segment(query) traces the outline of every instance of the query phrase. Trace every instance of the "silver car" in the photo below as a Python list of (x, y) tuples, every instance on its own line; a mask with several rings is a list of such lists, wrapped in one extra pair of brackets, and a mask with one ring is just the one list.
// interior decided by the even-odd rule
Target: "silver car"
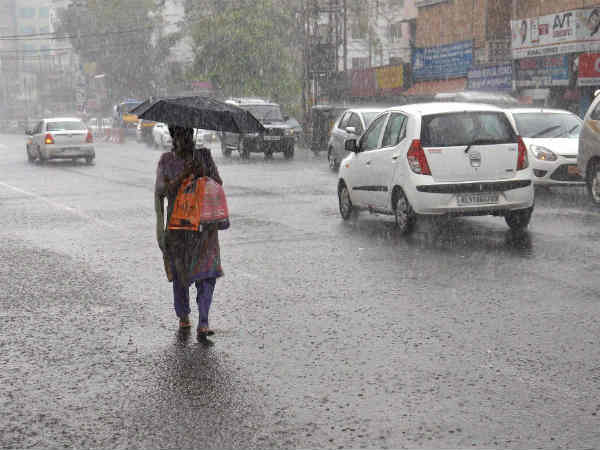
[(92, 132), (80, 118), (67, 117), (61, 118), (44, 118), (36, 124), (34, 128), (26, 133), (30, 136), (27, 147), (27, 156), (29, 163), (38, 159), (43, 163), (52, 159), (70, 159), (74, 161), (79, 158), (84, 158), (87, 164), (91, 164), (95, 157), (95, 152)]
[(349, 139), (357, 139), (384, 108), (357, 108), (345, 110), (338, 118), (331, 129), (328, 145), (328, 158), (329, 166), (332, 170), (336, 170), (339, 166), (340, 162), (350, 153), (345, 150), (345, 142)]

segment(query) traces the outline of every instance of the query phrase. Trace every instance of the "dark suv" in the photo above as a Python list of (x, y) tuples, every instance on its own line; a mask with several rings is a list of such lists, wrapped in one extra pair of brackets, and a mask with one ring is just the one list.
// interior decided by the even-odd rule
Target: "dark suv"
[(283, 115), (279, 105), (260, 99), (236, 98), (225, 101), (249, 111), (264, 127), (266, 131), (262, 133), (253, 133), (239, 134), (226, 132), (221, 134), (221, 145), (223, 154), (226, 158), (231, 156), (232, 151), (238, 151), (241, 158), (248, 159), (251, 153), (263, 153), (266, 158), (271, 158), (274, 153), (281, 152), (287, 160), (293, 158), (295, 140), (293, 128), (285, 121), (289, 118)]

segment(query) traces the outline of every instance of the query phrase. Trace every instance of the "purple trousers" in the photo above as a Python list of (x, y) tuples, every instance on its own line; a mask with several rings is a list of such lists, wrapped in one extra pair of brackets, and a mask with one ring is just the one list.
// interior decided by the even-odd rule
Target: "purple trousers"
[[(196, 281), (195, 284), (197, 292), (196, 300), (199, 312), (199, 320), (198, 327), (208, 327), (208, 317), (216, 282), (216, 278), (209, 278)], [(184, 285), (180, 282), (175, 273), (173, 281), (174, 306), (177, 316), (181, 318), (190, 314), (189, 295), (189, 287)]]

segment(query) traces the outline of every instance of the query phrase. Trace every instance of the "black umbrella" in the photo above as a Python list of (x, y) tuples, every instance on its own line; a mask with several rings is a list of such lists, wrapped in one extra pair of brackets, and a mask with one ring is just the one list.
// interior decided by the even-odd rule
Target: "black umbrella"
[(239, 133), (265, 132), (264, 128), (256, 118), (249, 112), (236, 106), (207, 97), (197, 96), (159, 98), (152, 101), (148, 100), (131, 111), (141, 119), (159, 122), (189, 128), (194, 128)]

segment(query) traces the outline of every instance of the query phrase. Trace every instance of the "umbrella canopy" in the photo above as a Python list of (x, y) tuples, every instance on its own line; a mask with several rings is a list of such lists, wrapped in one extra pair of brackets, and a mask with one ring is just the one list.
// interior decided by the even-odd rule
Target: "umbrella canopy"
[(148, 100), (133, 110), (132, 113), (143, 119), (189, 128), (193, 128), (240, 133), (265, 132), (264, 128), (256, 118), (249, 112), (236, 106), (207, 97), (197, 96), (161, 98), (152, 101)]

